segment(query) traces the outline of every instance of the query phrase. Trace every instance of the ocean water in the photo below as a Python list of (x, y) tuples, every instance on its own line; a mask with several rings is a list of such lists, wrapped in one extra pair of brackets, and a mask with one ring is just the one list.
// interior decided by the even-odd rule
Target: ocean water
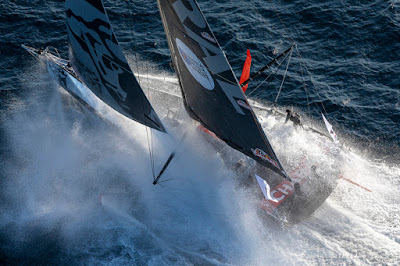
[[(253, 55), (252, 71), (257, 70), (272, 59), (274, 50), (283, 51), (295, 40), (297, 44), (277, 106), (296, 109), (310, 125), (323, 129), (319, 112), (325, 110), (344, 147), (344, 159), (339, 166), (344, 176), (373, 191), (368, 191), (342, 180), (327, 201), (310, 217), (300, 224), (289, 226), (261, 218), (255, 205), (235, 182), (231, 171), (223, 166), (220, 158), (193, 131), (182, 146), (178, 160), (172, 164), (165, 177), (172, 180), (156, 187), (152, 185), (146, 128), (111, 113), (113, 123), (107, 122), (108, 114), (93, 115), (53, 82), (43, 65), (20, 48), (20, 43), (36, 47), (52, 46), (58, 48), (62, 56), (66, 57), (67, 44), (63, 1), (4, 1), (0, 2), (0, 69), (0, 261), (8, 263), (59, 263), (164, 265), (179, 264), (289, 265), (356, 264), (398, 264), (400, 256), (400, 125), (400, 1), (386, 1), (259, 1), (199, 1), (200, 6), (232, 66), (236, 74), (240, 75), (247, 48)], [(164, 117), (166, 108), (172, 108), (190, 124), (179, 100), (167, 103), (151, 97), (151, 87), (180, 93), (174, 74), (169, 66), (170, 55), (155, 1), (108, 0), (104, 3), (118, 39), (152, 104)], [(326, 159), (318, 148), (310, 144), (310, 140), (318, 140), (317, 136), (295, 131), (278, 118), (260, 113), (259, 118), (278, 156), (305, 154), (316, 164)], [(249, 97), (261, 105), (270, 103), (276, 97), (285, 69), (283, 64), (279, 69), (273, 68), (258, 80), (250, 84), (249, 92), (259, 86)], [(152, 140), (158, 169), (176, 141), (154, 133)], [(270, 73), (276, 73), (274, 79), (262, 82)]]

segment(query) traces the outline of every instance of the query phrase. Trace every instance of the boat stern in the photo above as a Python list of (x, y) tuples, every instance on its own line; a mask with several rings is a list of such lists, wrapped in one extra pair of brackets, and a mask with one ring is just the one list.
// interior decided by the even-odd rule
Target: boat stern
[(308, 217), (319, 208), (334, 190), (337, 183), (337, 178), (325, 178), (318, 175), (312, 166), (308, 171), (304, 171), (300, 174), (291, 173), (291, 175), (293, 182), (282, 180), (277, 184), (271, 185), (270, 194), (273, 200), (263, 197), (259, 203), (259, 207), (268, 214), (273, 216), (289, 224), (294, 224), (302, 221)]

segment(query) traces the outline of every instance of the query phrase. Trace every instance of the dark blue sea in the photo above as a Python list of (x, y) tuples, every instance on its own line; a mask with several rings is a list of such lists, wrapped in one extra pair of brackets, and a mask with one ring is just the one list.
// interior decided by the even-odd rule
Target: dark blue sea
[[(196, 157), (186, 156), (189, 162), (172, 170), (175, 178), (189, 180), (180, 187), (179, 182), (155, 190), (147, 180), (146, 131), (123, 124), (124, 132), (85, 112), (48, 75), (44, 64), (29, 55), (20, 45), (24, 44), (35, 47), (54, 46), (66, 59), (68, 46), (66, 33), (64, 1), (48, 0), (2, 0), (0, 7), (0, 264), (104, 264), (163, 265), (220, 264), (251, 265), (398, 264), (400, 255), (400, 198), (398, 194), (400, 186), (400, 2), (396, 0), (351, 1), (283, 0), (230, 1), (226, 0), (199, 0), (199, 4), (238, 78), (246, 56), (246, 49), (250, 49), (253, 58), (251, 71), (256, 71), (274, 58), (274, 50), (282, 52), (296, 41), (297, 49), (293, 54), (277, 104), (281, 109), (292, 108), (300, 113), (309, 124), (323, 130), (320, 113), (324, 112), (346, 149), (347, 162), (342, 164), (347, 177), (373, 191), (368, 192), (347, 182), (340, 183), (335, 191), (314, 215), (303, 223), (290, 227), (260, 221), (254, 206), (248, 203), (243, 193), (230, 182), (229, 171), (221, 168), (218, 159), (209, 158), (201, 144), (192, 144), (188, 153), (198, 149)], [(176, 77), (169, 65), (170, 55), (156, 1), (120, 0), (105, 0), (104, 4), (119, 42), (132, 65), (145, 74), (163, 79)], [(250, 98), (267, 105), (275, 100), (285, 71), (285, 62), (278, 70), (275, 65), (249, 86)], [(279, 146), (279, 136), (271, 129), (271, 144)], [(107, 208), (98, 204), (99, 193), (108, 203)], [(301, 145), (305, 139), (300, 135), (292, 138)], [(318, 150), (310, 148), (307, 152), (318, 154)], [(274, 76), (263, 82), (271, 72)]]

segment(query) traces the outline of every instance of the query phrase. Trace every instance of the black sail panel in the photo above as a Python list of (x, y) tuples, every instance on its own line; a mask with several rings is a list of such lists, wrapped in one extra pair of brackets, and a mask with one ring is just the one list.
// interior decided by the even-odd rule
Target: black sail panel
[(181, 87), (186, 108), (193, 118), (197, 120), (229, 145), (285, 177), (287, 176), (265, 135), (252, 109), (248, 103), (228, 62), (215, 37), (207, 23), (197, 4), (194, 0), (158, 0), (161, 17), (167, 37), (172, 59)]
[(161, 122), (142, 90), (129, 66), (113, 32), (101, 0), (66, 0), (67, 27), (69, 47), (69, 57), (72, 65), (81, 78), (88, 87), (97, 96), (103, 101), (120, 113), (144, 125), (151, 127), (165, 133), (165, 129)]

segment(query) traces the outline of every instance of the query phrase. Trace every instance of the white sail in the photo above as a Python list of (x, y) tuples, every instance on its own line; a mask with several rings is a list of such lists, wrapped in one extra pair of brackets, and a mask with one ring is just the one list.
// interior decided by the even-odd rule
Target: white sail
[(270, 187), (266, 181), (257, 175), (255, 175), (255, 176), (262, 191), (266, 200), (272, 201), (274, 202), (278, 202), (278, 200), (271, 195), (270, 192)]
[(324, 115), (321, 113), (323, 119), (327, 129), (335, 144), (339, 144), (339, 141), (336, 134), (333, 129), (332, 125), (328, 122)]

